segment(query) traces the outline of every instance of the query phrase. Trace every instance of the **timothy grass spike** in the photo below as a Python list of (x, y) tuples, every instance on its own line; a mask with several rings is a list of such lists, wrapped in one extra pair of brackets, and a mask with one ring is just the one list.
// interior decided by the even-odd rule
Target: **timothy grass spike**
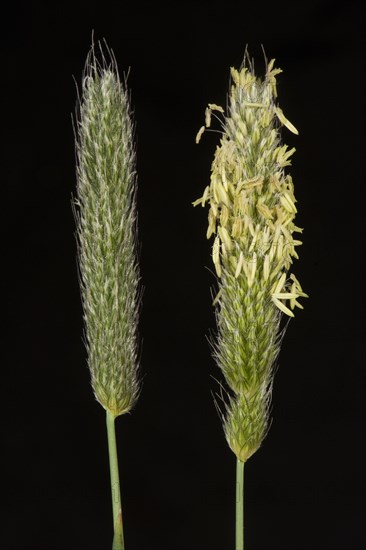
[(128, 94), (124, 85), (120, 80), (115, 61), (111, 53), (108, 64), (102, 52), (102, 62), (97, 61), (93, 47), (88, 57), (83, 80), (79, 119), (77, 125), (77, 198), (75, 202), (77, 210), (77, 229), (82, 296), (86, 331), (86, 340), (92, 387), (99, 403), (116, 417), (131, 410), (138, 396), (138, 377), (137, 327), (139, 307), (139, 271), (136, 254), (136, 183), (135, 154), (133, 138), (134, 131)]
[[(302, 307), (298, 299), (306, 296), (295, 276), (289, 272), (294, 258), (298, 257), (296, 249), (301, 243), (293, 234), (303, 231), (295, 225), (294, 220), (297, 211), (292, 178), (285, 171), (295, 150), (281, 143), (281, 125), (297, 135), (297, 129), (288, 120), (277, 104), (276, 75), (283, 71), (274, 67), (274, 60), (269, 61), (263, 81), (255, 75), (252, 64), (247, 55), (240, 70), (231, 69), (232, 82), (228, 105), (228, 114), (222, 116), (222, 136), (212, 164), (210, 185), (206, 187), (203, 196), (192, 204), (209, 205), (207, 238), (215, 236), (212, 249), (212, 257), (218, 280), (218, 292), (215, 302), (218, 333), (214, 345), (214, 356), (230, 389), (230, 396), (223, 422), (227, 442), (239, 461), (244, 462), (260, 447), (268, 429), (274, 367), (279, 351), (283, 331), (280, 326), (282, 315), (293, 316), (294, 307)], [(206, 127), (211, 125), (211, 110), (224, 113), (223, 109), (210, 103), (205, 113)], [(205, 130), (203, 126), (196, 137), (197, 143)]]

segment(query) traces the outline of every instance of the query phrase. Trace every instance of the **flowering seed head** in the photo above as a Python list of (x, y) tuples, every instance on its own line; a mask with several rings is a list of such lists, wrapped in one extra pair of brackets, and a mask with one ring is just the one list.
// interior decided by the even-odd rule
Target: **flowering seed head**
[[(297, 298), (307, 297), (295, 276), (288, 273), (294, 258), (298, 257), (296, 249), (301, 243), (292, 234), (303, 231), (295, 225), (294, 220), (297, 211), (292, 178), (283, 170), (290, 165), (294, 150), (281, 143), (280, 127), (284, 126), (293, 133), (299, 133), (276, 103), (277, 92), (276, 77), (282, 70), (274, 67), (274, 59), (268, 63), (264, 80), (258, 79), (247, 56), (240, 70), (231, 69), (232, 83), (228, 105), (228, 114), (222, 118), (223, 133), (212, 164), (211, 180), (201, 199), (196, 200), (193, 204), (209, 205), (207, 237), (215, 236), (212, 251), (212, 257), (218, 279), (219, 291), (215, 300), (218, 334), (214, 346), (214, 356), (232, 392), (223, 421), (227, 442), (240, 461), (245, 461), (258, 449), (267, 431), (274, 365), (279, 352), (282, 333), (280, 327), (282, 313), (292, 318), (294, 307), (302, 307)], [(206, 114), (206, 128), (211, 122), (210, 116), (212, 109), (224, 113), (223, 108), (209, 104)], [(197, 137), (197, 142), (205, 131), (202, 127)]]
[(96, 398), (103, 407), (117, 416), (129, 411), (135, 402), (138, 392), (137, 367), (137, 328), (139, 304), (139, 272), (136, 255), (136, 206), (135, 202), (136, 186), (135, 155), (133, 140), (133, 126), (128, 94), (124, 85), (120, 80), (114, 58), (108, 50), (110, 61), (106, 61), (101, 48), (102, 62), (97, 61), (93, 47), (87, 59), (83, 81), (76, 131), (77, 173), (77, 196), (74, 202), (76, 217), (81, 289), (84, 312), (88, 358), (92, 385)]

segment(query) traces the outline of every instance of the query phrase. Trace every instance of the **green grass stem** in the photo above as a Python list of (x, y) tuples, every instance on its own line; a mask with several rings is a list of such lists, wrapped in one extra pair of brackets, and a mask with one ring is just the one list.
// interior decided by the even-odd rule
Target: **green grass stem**
[(118, 460), (116, 440), (115, 429), (115, 416), (108, 409), (106, 412), (106, 420), (108, 439), (109, 460), (110, 468), (111, 490), (113, 513), (114, 536), (112, 550), (125, 550), (124, 542), (122, 516), (122, 511), (118, 464)]
[(244, 550), (244, 463), (237, 458), (236, 473), (236, 546), (236, 550)]

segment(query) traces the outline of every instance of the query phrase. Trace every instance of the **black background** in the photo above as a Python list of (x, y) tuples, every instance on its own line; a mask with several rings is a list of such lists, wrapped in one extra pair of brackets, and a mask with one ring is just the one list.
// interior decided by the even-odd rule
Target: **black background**
[(3, 292), (10, 308), (5, 321), (11, 333), (4, 344), (9, 359), (2, 373), (5, 430), (3, 436), (3, 549), (111, 549), (112, 523), (104, 410), (93, 400), (83, 343), (73, 218), (69, 200), (75, 188), (73, 135), (70, 115), (75, 106), (76, 90), (72, 74), (79, 84), (93, 29), (97, 40), (104, 37), (114, 51), (121, 72), (131, 67), (129, 82), (137, 125), (139, 189), (138, 198), (142, 277), (145, 289), (140, 329), (143, 338), (141, 398), (132, 414), (117, 420), (126, 550), (220, 550), (234, 548), (235, 496), (235, 458), (227, 447), (210, 392), (218, 388), (211, 376), (220, 378), (204, 336), (215, 326), (209, 291), (212, 284), (210, 246), (205, 238), (207, 210), (190, 207), (209, 181), (210, 166), (219, 135), (206, 133), (198, 147), (194, 141), (208, 101), (225, 105), (230, 65), (240, 66), (246, 43), (260, 73), (264, 67), (261, 43), (284, 71), (279, 77), (279, 101), (287, 116), (301, 130), (298, 138), (284, 130), (284, 141), (298, 149), (291, 168), (298, 202), (298, 225), (305, 228), (299, 260), (293, 268), (310, 297), (287, 329), (274, 386), (272, 428), (260, 451), (246, 464), (246, 549), (251, 550), (360, 550), (365, 547), (364, 518), (364, 333), (363, 328), (364, 262), (363, 227), (365, 61), (361, 2), (246, 2), (159, 3), (93, 2), (64, 5), (19, 4), (1, 20), (5, 52), (2, 57), (3, 86), (8, 94), (2, 105), (7, 197), (3, 210), (11, 256), (3, 268), (11, 277)]

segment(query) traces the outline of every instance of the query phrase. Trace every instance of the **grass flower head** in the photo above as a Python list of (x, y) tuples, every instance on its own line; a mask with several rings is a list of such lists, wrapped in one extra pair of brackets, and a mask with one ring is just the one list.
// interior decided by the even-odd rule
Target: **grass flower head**
[(213, 238), (212, 257), (218, 280), (218, 293), (215, 300), (218, 332), (214, 347), (214, 356), (224, 375), (231, 392), (224, 419), (224, 429), (229, 446), (240, 461), (245, 462), (259, 447), (268, 430), (270, 402), (275, 361), (278, 355), (283, 332), (280, 327), (281, 316), (294, 317), (294, 308), (302, 306), (298, 299), (306, 296), (291, 269), (294, 259), (298, 258), (297, 247), (302, 243), (295, 235), (303, 231), (294, 222), (297, 210), (292, 177), (286, 172), (295, 149), (290, 149), (281, 142), (280, 130), (283, 125), (294, 134), (298, 133), (295, 127), (285, 116), (277, 102), (276, 76), (282, 71), (274, 66), (274, 59), (268, 63), (264, 80), (256, 76), (247, 55), (240, 70), (231, 69), (232, 83), (226, 116), (223, 107), (209, 103), (205, 115), (205, 124), (197, 134), (197, 143), (206, 129), (210, 127), (212, 113), (222, 120), (223, 133), (212, 164), (210, 184), (205, 189), (202, 197), (192, 204), (209, 207), (207, 238)]
[(87, 59), (83, 81), (77, 128), (77, 197), (75, 201), (76, 209), (81, 287), (86, 331), (86, 340), (92, 387), (99, 403), (116, 417), (129, 411), (135, 403), (138, 392), (137, 367), (137, 327), (139, 303), (139, 272), (136, 255), (136, 207), (135, 202), (136, 186), (135, 153), (133, 139), (134, 132), (128, 94), (119, 77), (115, 60), (108, 51), (111, 61), (107, 62), (102, 52), (102, 62), (97, 61), (93, 47)]

